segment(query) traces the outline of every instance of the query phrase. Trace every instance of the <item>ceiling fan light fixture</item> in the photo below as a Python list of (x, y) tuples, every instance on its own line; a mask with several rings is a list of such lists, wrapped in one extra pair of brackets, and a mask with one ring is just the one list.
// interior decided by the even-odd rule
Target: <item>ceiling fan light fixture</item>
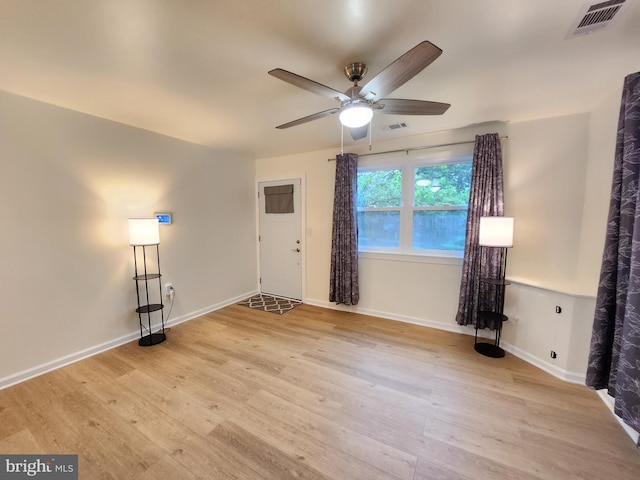
[(371, 120), (373, 115), (373, 111), (371, 107), (368, 103), (360, 102), (352, 103), (343, 106), (342, 110), (339, 116), (340, 121), (342, 125), (348, 128), (356, 128), (366, 126)]

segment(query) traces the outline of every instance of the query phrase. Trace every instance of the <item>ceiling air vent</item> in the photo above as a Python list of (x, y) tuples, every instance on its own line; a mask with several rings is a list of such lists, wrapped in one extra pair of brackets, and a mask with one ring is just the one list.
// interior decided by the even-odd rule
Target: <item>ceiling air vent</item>
[(630, 2), (626, 0), (611, 0), (609, 1), (584, 5), (577, 18), (574, 22), (569, 32), (568, 37), (587, 34), (604, 28), (609, 27), (613, 24), (614, 20), (620, 17), (620, 13), (627, 5)]
[(402, 123), (397, 123), (383, 126), (382, 128), (385, 130), (395, 130), (405, 128), (409, 127), (408, 126), (405, 122), (400, 122)]

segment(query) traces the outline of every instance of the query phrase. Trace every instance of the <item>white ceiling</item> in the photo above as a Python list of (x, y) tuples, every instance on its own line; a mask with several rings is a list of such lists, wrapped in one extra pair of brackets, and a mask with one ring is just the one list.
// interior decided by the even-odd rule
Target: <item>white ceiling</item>
[[(268, 70), (280, 67), (345, 92), (351, 85), (341, 72), (344, 64), (362, 60), (369, 65), (368, 79), (419, 42), (427, 39), (445, 51), (440, 58), (388, 97), (439, 101), (453, 104), (443, 116), (427, 117), (375, 116), (372, 130), (374, 139), (456, 128), (489, 121), (515, 121), (588, 111), (619, 85), (627, 74), (640, 70), (640, 5), (634, 0), (613, 26), (593, 34), (566, 39), (584, 0), (44, 0), (0, 0), (0, 90), (6, 91), (215, 148), (239, 150), (252, 156), (265, 157), (338, 147), (340, 142), (339, 119), (332, 116), (285, 130), (276, 130), (274, 126), (339, 105), (267, 75)], [(403, 121), (410, 126), (401, 133), (384, 130), (382, 126)], [(354, 143), (346, 133), (345, 144)]]

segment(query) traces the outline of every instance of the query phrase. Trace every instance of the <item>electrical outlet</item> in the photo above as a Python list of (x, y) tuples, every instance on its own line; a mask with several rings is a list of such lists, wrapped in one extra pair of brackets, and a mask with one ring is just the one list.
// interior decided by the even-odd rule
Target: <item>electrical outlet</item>
[(557, 358), (557, 354), (556, 352), (552, 350), (550, 353), (550, 356), (552, 359), (556, 359)]
[(555, 307), (555, 311), (557, 314), (561, 314), (562, 312), (562, 308), (559, 306), (557, 306)]
[(165, 291), (167, 296), (170, 296), (172, 291), (174, 291), (174, 289), (173, 284), (169, 283), (165, 284)]

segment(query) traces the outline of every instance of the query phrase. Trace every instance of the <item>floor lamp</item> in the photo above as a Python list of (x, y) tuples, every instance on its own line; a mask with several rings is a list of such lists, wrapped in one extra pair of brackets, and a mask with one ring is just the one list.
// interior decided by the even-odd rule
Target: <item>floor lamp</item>
[[(138, 314), (141, 338), (138, 342), (140, 346), (153, 346), (166, 340), (163, 309), (159, 249), (159, 223), (157, 218), (131, 218), (129, 222), (129, 230), (130, 244), (134, 250), (134, 261), (136, 289), (138, 306), (136, 310)], [(152, 332), (152, 313), (160, 317), (156, 325), (157, 333)], [(153, 285), (157, 279), (157, 293)]]
[[(491, 300), (489, 309), (479, 311), (477, 317), (474, 349), (479, 353), (494, 358), (503, 358), (506, 352), (499, 346), (503, 321), (509, 320), (503, 313), (504, 309), (505, 287), (510, 283), (505, 279), (506, 275), (507, 249), (513, 247), (513, 231), (514, 221), (513, 217), (481, 217), (479, 229), (479, 243), (481, 250), (485, 248), (498, 249), (500, 262), (496, 272), (492, 272), (491, 277), (480, 277), (480, 292), (490, 290), (494, 296)], [(478, 328), (481, 321), (486, 325), (494, 325), (496, 331), (494, 343), (478, 342)]]

